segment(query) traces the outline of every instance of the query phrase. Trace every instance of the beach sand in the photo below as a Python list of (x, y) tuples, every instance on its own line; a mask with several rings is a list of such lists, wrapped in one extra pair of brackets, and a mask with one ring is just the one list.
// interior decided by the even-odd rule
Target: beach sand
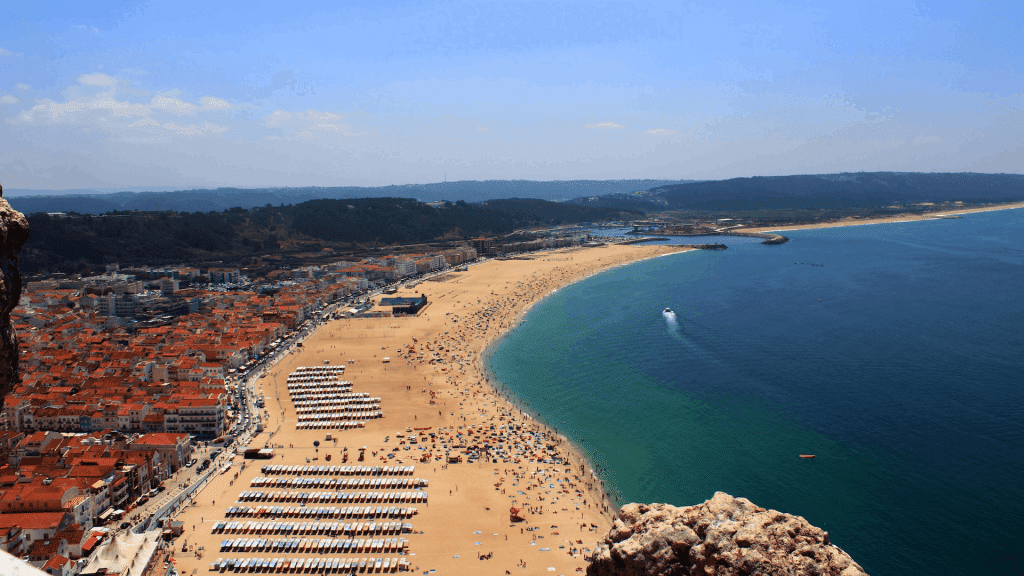
[[(515, 325), (530, 306), (558, 289), (607, 268), (683, 250), (676, 246), (609, 246), (541, 252), (509, 260), (484, 262), (421, 284), (413, 290), (427, 294), (430, 303), (415, 317), (345, 319), (328, 322), (260, 379), (257, 388), (266, 398), (266, 428), (249, 446), (277, 448), (274, 460), (243, 460), (239, 455), (227, 473), (220, 475), (176, 518), (184, 523), (184, 535), (175, 541), (175, 563), (180, 574), (209, 573), (209, 564), (223, 557), (314, 557), (308, 554), (220, 552), (220, 541), (241, 536), (212, 534), (213, 522), (225, 520), (225, 514), (266, 464), (303, 464), (340, 465), (344, 447), (348, 447), (349, 465), (416, 465), (413, 477), (429, 480), (429, 502), (416, 504), (419, 513), (404, 522), (412, 523), (407, 559), (416, 573), (457, 574), (573, 574), (585, 570), (585, 557), (609, 529), (614, 512), (596, 477), (574, 447), (541, 426), (499, 395), (487, 380), (481, 363), (488, 345)], [(323, 366), (325, 361), (348, 366), (343, 379), (353, 382), (353, 391), (380, 397), (385, 418), (367, 421), (366, 427), (348, 430), (295, 430), (296, 413), (286, 387), (287, 376), (299, 366)], [(424, 452), (438, 458), (461, 451), (448, 439), (471, 428), (477, 436), (465, 436), (467, 446), (495, 439), (505, 444), (486, 461), (445, 465), (443, 461), (418, 462)], [(436, 435), (434, 442), (413, 447), (396, 437), (411, 428), (427, 428)], [(531, 455), (541, 455), (550, 446), (569, 463), (559, 465), (539, 463)], [(496, 430), (511, 423), (523, 426), (517, 433), (490, 438), (492, 423)], [(525, 522), (510, 522), (509, 508), (521, 508)], [(356, 462), (359, 447), (367, 446), (365, 462)], [(183, 543), (193, 549), (183, 554)], [(194, 547), (204, 547), (199, 558)]]
[[(415, 573), (454, 574), (570, 574), (585, 571), (585, 557), (610, 527), (614, 511), (597, 478), (575, 448), (506, 401), (488, 381), (482, 363), (487, 347), (516, 324), (531, 306), (554, 291), (600, 271), (639, 260), (682, 251), (679, 247), (651, 245), (609, 246), (541, 252), (509, 260), (484, 262), (421, 284), (413, 291), (427, 294), (430, 304), (414, 317), (345, 319), (327, 322), (260, 379), (256, 390), (266, 395), (266, 429), (249, 444), (253, 447), (275, 446), (275, 460), (244, 460), (239, 455), (227, 473), (218, 476), (178, 517), (186, 531), (175, 543), (174, 560), (180, 574), (208, 573), (210, 563), (222, 557), (315, 557), (311, 554), (219, 552), (220, 541), (241, 536), (212, 534), (212, 527), (250, 486), (263, 464), (342, 464), (341, 455), (347, 446), (351, 465), (415, 465), (413, 477), (429, 480), (428, 503), (413, 504), (419, 513), (404, 522), (412, 523), (407, 559)], [(295, 430), (296, 413), (286, 387), (287, 376), (299, 366), (323, 366), (325, 361), (348, 366), (343, 380), (353, 381), (354, 391), (380, 397), (384, 419), (369, 420), (364, 428), (348, 430)], [(460, 453), (455, 435), (462, 432), (465, 445), (502, 440), (505, 449), (490, 454), (498, 460), (444, 465), (443, 456)], [(789, 227), (785, 230), (924, 220), (946, 213), (957, 214), (1024, 207), (1020, 203), (935, 213)], [(434, 442), (413, 447), (397, 437), (412, 428), (427, 428), (436, 435)], [(530, 455), (538, 455), (550, 445), (569, 463), (561, 465), (539, 463)], [(490, 437), (492, 423), (496, 429), (511, 424), (522, 425), (515, 436)], [(510, 522), (509, 507), (521, 508), (524, 522)], [(356, 462), (359, 447), (367, 446), (365, 462)], [(418, 461), (424, 452), (434, 456), (427, 464)], [(193, 552), (196, 546), (204, 547), (200, 558)], [(383, 556), (362, 552), (357, 557)], [(183, 542), (191, 551), (181, 552)]]

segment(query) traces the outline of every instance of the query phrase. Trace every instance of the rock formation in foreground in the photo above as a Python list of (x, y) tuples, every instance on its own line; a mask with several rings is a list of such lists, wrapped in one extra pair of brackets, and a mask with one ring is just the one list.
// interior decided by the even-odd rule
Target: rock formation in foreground
[(20, 299), (22, 290), (22, 280), (18, 265), (18, 260), (21, 249), (29, 235), (29, 225), (24, 215), (13, 209), (7, 201), (2, 198), (2, 186), (0, 186), (0, 402), (10, 392), (18, 378), (18, 348), (16, 332), (10, 315)]
[(587, 572), (588, 576), (675, 576), (788, 575), (866, 576), (864, 570), (844, 552), (830, 543), (826, 532), (809, 524), (804, 518), (758, 507), (746, 499), (718, 492), (713, 498), (699, 505), (681, 508), (665, 504), (627, 504), (600, 545)]

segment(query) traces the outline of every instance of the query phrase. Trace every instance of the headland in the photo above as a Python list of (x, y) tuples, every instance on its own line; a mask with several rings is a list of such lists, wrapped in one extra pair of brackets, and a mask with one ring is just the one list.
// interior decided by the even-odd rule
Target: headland
[(793, 230), (826, 228), (875, 224), (922, 221), (953, 218), (965, 214), (1003, 210), (1024, 208), (1024, 202), (1015, 202), (978, 207), (954, 209), (946, 209), (937, 211), (921, 213), (903, 213), (881, 218), (846, 218), (838, 220), (825, 222), (774, 227), (760, 227), (744, 228), (744, 232), (766, 233), (771, 232), (783, 232)]

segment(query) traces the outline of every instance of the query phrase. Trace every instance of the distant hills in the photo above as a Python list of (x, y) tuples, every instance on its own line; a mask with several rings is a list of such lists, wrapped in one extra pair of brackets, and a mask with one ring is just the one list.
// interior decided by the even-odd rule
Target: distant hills
[(366, 253), (374, 248), (417, 243), (446, 243), (483, 236), (505, 235), (522, 228), (597, 221), (632, 219), (643, 216), (642, 212), (600, 207), (582, 206), (531, 199), (506, 199), (477, 203), (455, 202), (435, 206), (407, 198), (365, 198), (340, 200), (318, 199), (293, 205), (230, 209), (222, 212), (181, 212), (159, 211), (55, 217), (39, 212), (28, 215), (31, 234), (22, 251), (21, 264), (23, 273), (32, 274), (44, 271), (76, 272), (102, 270), (104, 265), (115, 262), (128, 265), (202, 264), (216, 261), (257, 267), (280, 264), (282, 258), (304, 253), (339, 254)]
[(1024, 200), (1024, 175), (1011, 174), (870, 172), (740, 178), (716, 181), (707, 181), (655, 186), (643, 192), (596, 195), (572, 199), (572, 204), (650, 211), (668, 210), (723, 211), (736, 210), (865, 208), (903, 203), (958, 201), (980, 203)]
[(514, 198), (533, 198), (552, 201), (560, 201), (578, 197), (636, 192), (656, 187), (689, 182), (685, 180), (636, 179), (632, 180), (593, 180), (543, 181), (512, 180), (468, 181), (374, 187), (302, 187), (250, 189), (228, 188), (163, 191), (59, 194), (52, 191), (8, 190), (5, 196), (14, 208), (26, 214), (40, 212), (75, 212), (85, 214), (102, 214), (117, 211), (139, 211), (171, 210), (182, 212), (218, 212), (235, 207), (248, 208), (297, 204), (311, 200), (390, 197), (413, 198), (421, 202), (452, 201), (460, 200), (475, 203), (491, 200)]
[(653, 179), (543, 181), (511, 180), (467, 181), (375, 187), (303, 187), (250, 189), (228, 188), (164, 191), (60, 194), (42, 190), (39, 195), (28, 195), (28, 190), (11, 190), (5, 195), (13, 207), (27, 214), (39, 212), (75, 212), (85, 214), (102, 214), (117, 211), (137, 211), (217, 212), (238, 207), (247, 209), (263, 206), (297, 205), (311, 200), (370, 198), (413, 198), (420, 202), (461, 201), (473, 203), (512, 198), (531, 198), (586, 206), (645, 211), (671, 210), (722, 211), (734, 210), (863, 208), (900, 203), (959, 201), (974, 203), (1024, 200), (1024, 174), (862, 172), (814, 175), (771, 176), (709, 181), (666, 180)]

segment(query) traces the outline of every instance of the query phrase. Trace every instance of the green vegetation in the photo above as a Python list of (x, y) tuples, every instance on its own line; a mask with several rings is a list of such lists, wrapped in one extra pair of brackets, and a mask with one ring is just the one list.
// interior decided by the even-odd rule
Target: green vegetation
[(22, 190), (17, 194), (8, 193), (7, 198), (14, 208), (24, 213), (45, 212), (70, 212), (102, 214), (117, 210), (148, 211), (169, 210), (193, 212), (217, 212), (234, 207), (252, 208), (266, 205), (297, 204), (316, 199), (347, 199), (395, 197), (414, 198), (424, 202), (464, 200), (471, 203), (503, 198), (534, 198), (553, 201), (582, 197), (633, 191), (686, 182), (682, 180), (635, 179), (631, 180), (593, 180), (547, 181), (512, 180), (466, 181), (373, 187), (304, 187), (243, 189), (225, 188), (160, 192), (132, 192), (29, 195), (32, 191)]
[(944, 173), (899, 173), (877, 172), (738, 178), (716, 181), (696, 182), (655, 187), (645, 193), (623, 194), (619, 193), (592, 198), (578, 198), (571, 202), (579, 205), (637, 209), (646, 211), (681, 210), (715, 212), (754, 210), (825, 211), (870, 210), (888, 206), (927, 202), (961, 201), (974, 204), (1024, 200), (1024, 175), (1010, 174)]
[(43, 271), (78, 272), (101, 269), (105, 264), (115, 262), (138, 265), (193, 264), (216, 261), (244, 263), (267, 257), (330, 249), (343, 253), (364, 251), (368, 245), (394, 245), (462, 240), (485, 235), (503, 235), (525, 227), (635, 218), (641, 213), (601, 207), (583, 207), (537, 200), (509, 199), (474, 205), (460, 201), (436, 207), (406, 198), (364, 198), (344, 200), (315, 200), (291, 206), (267, 206), (252, 209), (234, 208), (220, 212), (115, 212), (101, 216), (70, 214), (66, 219), (41, 213), (28, 215), (32, 233), (23, 251), (23, 271), (28, 275)]

